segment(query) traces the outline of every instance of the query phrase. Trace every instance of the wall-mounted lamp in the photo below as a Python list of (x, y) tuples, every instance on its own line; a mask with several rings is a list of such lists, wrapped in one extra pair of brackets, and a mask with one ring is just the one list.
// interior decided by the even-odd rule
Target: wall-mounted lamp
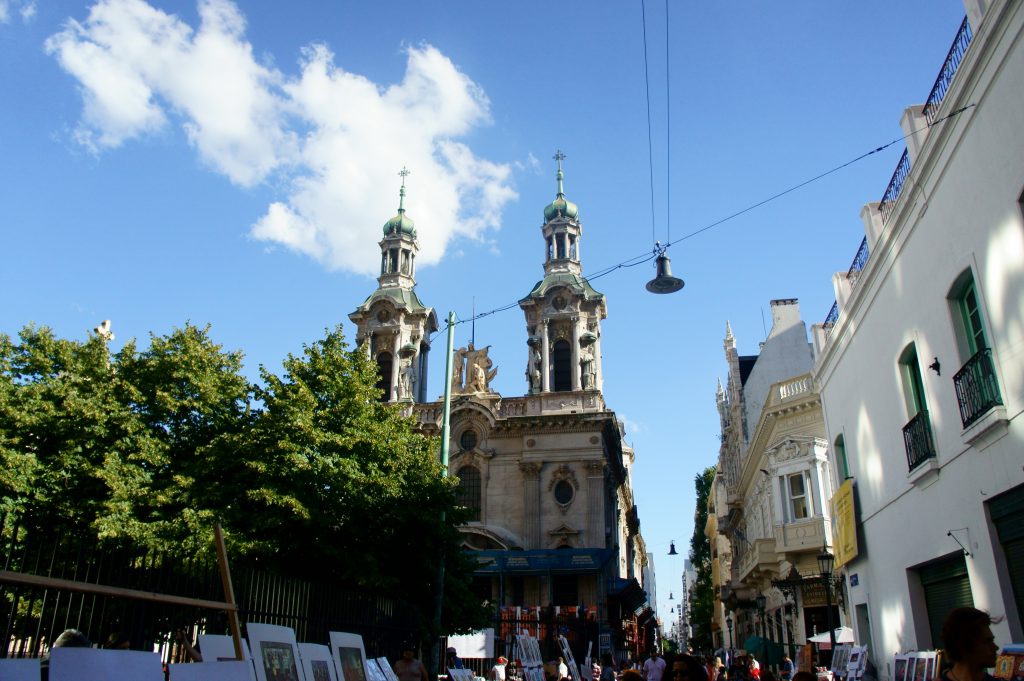
[(937, 357), (934, 358), (933, 362), (927, 367), (934, 371), (937, 375), (941, 376), (940, 363)]

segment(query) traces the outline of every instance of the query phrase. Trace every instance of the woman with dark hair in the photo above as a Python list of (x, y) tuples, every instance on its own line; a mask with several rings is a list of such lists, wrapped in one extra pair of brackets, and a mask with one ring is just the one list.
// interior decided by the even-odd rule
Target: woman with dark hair
[(963, 607), (952, 610), (947, 616), (942, 628), (943, 652), (953, 666), (942, 675), (943, 681), (980, 681), (993, 678), (984, 670), (995, 666), (998, 650), (990, 625), (996, 622), (986, 612), (970, 607)]

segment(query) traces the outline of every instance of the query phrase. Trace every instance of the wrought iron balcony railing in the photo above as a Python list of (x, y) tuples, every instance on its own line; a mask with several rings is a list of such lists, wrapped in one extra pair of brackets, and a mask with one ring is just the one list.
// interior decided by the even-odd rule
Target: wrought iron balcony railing
[(887, 224), (890, 217), (895, 208), (896, 201), (899, 197), (905, 180), (910, 170), (910, 162), (908, 152), (905, 148), (884, 194), (880, 202), (879, 209), (882, 218), (883, 224)]
[(992, 408), (1003, 404), (996, 376), (990, 348), (983, 348), (968, 360), (960, 370), (953, 376), (953, 380), (963, 426), (967, 428)]
[(973, 37), (970, 25), (966, 16), (965, 16), (935, 82), (924, 107), (924, 114), (929, 126), (933, 124), (937, 116), (937, 112), (953, 80), (954, 76)]
[(860, 274), (867, 262), (869, 255), (869, 250), (867, 241), (867, 237), (864, 237), (847, 273), (847, 278), (852, 288), (856, 286)]
[(912, 471), (927, 460), (936, 456), (930, 423), (927, 410), (920, 410), (903, 428), (903, 432), (908, 465), (908, 470)]

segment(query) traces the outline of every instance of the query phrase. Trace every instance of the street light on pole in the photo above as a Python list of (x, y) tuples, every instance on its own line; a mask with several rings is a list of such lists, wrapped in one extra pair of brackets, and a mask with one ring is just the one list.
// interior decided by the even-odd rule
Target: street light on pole
[(728, 630), (729, 636), (729, 656), (731, 661), (733, 655), (734, 646), (733, 639), (733, 630), (734, 624), (732, 619), (731, 614), (726, 616), (726, 625)]
[(836, 646), (835, 629), (832, 611), (832, 573), (834, 566), (834, 555), (829, 552), (827, 545), (823, 545), (822, 553), (818, 555), (817, 559), (822, 581), (824, 585), (826, 598), (826, 614), (831, 646), (833, 656)]

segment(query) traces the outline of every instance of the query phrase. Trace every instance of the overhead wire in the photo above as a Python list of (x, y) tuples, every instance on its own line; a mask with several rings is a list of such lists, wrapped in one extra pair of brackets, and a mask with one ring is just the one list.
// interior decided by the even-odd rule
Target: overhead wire
[(650, 89), (648, 62), (648, 48), (646, 26), (646, 19), (645, 0), (641, 0), (643, 35), (644, 61), (644, 70), (647, 111), (647, 123), (650, 179), (650, 196), (651, 210), (652, 242), (656, 242), (656, 233), (655, 229), (656, 221), (653, 164), (653, 150), (652, 135)]
[[(976, 106), (974, 102), (953, 111), (933, 122), (875, 148), (839, 165), (745, 207), (713, 222), (699, 228), (663, 245), (663, 249), (699, 235), (791, 193), (812, 183), (822, 179), (886, 149), (916, 134), (957, 116)], [(657, 257), (657, 252), (647, 251), (597, 271), (586, 278), (590, 282), (620, 269), (630, 268), (650, 261)], [(508, 310), (519, 306), (519, 300), (478, 314), (470, 318), (456, 320), (456, 325)], [(433, 334), (431, 338), (447, 330), (446, 326)]]

